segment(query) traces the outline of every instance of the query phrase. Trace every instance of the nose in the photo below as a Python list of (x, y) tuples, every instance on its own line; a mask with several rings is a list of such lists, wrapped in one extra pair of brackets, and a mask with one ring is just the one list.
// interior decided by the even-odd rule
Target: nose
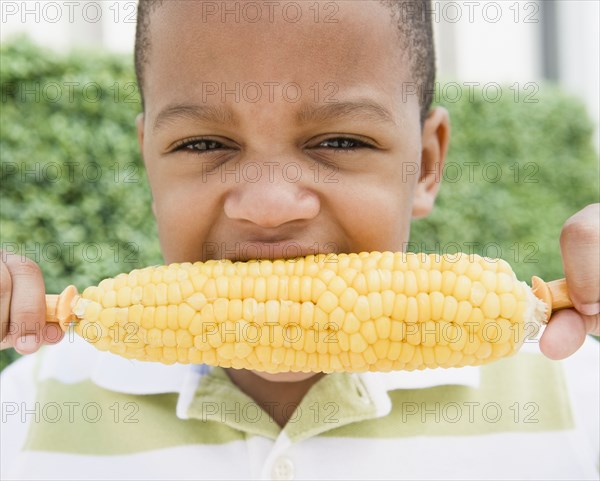
[(263, 228), (274, 228), (293, 221), (308, 220), (317, 216), (320, 210), (320, 203), (318, 195), (312, 190), (304, 179), (308, 180), (308, 176), (299, 163), (288, 163), (283, 165), (278, 162), (250, 163), (240, 165), (241, 170), (238, 182), (234, 188), (229, 191), (224, 204), (225, 215), (231, 219), (248, 221)]

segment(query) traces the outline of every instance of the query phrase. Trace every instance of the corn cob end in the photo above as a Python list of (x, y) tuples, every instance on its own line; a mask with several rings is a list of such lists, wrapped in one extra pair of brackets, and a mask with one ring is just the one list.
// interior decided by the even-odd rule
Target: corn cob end
[(535, 296), (544, 303), (545, 307), (543, 315), (539, 315), (541, 319), (541, 322), (546, 323), (548, 322), (553, 311), (555, 310), (572, 307), (574, 306), (569, 296), (565, 278), (548, 282), (547, 283), (537, 276), (532, 276), (532, 291)]

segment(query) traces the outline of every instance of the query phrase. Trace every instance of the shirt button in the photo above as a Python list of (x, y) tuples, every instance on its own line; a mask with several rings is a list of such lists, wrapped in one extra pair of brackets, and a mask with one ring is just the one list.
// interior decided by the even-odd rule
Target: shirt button
[(273, 466), (272, 472), (272, 476), (274, 480), (279, 480), (283, 481), (288, 480), (294, 480), (294, 464), (289, 458), (285, 457), (279, 457), (275, 462)]

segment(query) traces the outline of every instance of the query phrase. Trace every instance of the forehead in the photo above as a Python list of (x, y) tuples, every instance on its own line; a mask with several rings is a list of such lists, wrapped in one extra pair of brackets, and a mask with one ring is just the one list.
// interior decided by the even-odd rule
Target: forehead
[(398, 40), (398, 31), (389, 9), (376, 1), (308, 2), (239, 2), (174, 1), (170, 0), (152, 14), (150, 26), (150, 52), (144, 78), (147, 104), (151, 110), (158, 109), (166, 103), (189, 100), (190, 95), (202, 96), (208, 86), (215, 83), (231, 89), (237, 83), (243, 86), (253, 82), (260, 85), (296, 83), (304, 89), (329, 87), (329, 92), (362, 92), (375, 90), (385, 97), (396, 96), (403, 82), (410, 81), (409, 65)]

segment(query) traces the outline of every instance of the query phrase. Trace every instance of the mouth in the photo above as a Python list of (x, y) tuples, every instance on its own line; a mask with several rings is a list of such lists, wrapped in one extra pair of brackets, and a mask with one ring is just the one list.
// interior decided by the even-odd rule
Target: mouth
[(246, 262), (254, 260), (260, 260), (295, 259), (311, 255), (336, 253), (337, 249), (334, 243), (329, 243), (321, 244), (315, 241), (312, 245), (304, 242), (291, 240), (273, 240), (255, 239), (236, 243), (235, 248), (224, 251), (222, 259), (227, 259), (233, 262)]

